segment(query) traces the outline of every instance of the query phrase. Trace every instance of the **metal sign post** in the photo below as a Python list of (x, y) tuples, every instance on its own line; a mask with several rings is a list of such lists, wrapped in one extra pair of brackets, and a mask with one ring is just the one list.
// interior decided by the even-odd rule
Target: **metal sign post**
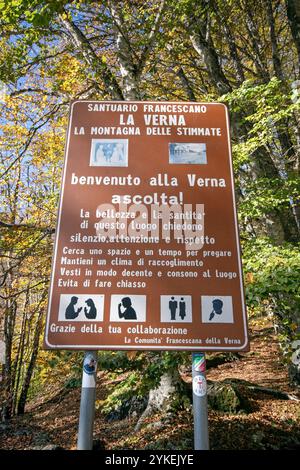
[(80, 450), (92, 450), (93, 444), (93, 434), (94, 414), (95, 408), (96, 386), (97, 355), (97, 351), (86, 351), (84, 357), (82, 382), (81, 397), (80, 410), (78, 434), (77, 449)]
[(192, 353), (192, 378), (193, 400), (194, 428), (194, 450), (209, 450), (208, 423), (207, 387), (206, 378), (206, 368), (205, 353)]

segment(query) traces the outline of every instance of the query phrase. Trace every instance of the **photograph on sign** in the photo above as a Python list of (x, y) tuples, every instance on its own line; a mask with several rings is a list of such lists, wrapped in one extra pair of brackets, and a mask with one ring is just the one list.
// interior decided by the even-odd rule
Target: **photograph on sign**
[(215, 351), (245, 351), (249, 348), (231, 155), (228, 113), (226, 107), (219, 103), (134, 102), (102, 102), (81, 100), (72, 103), (67, 141), (45, 333), (45, 347), (51, 349), (125, 349)]
[(206, 148), (206, 144), (202, 143), (169, 143), (169, 164), (207, 164)]
[(128, 140), (122, 139), (92, 139), (91, 151), (90, 158), (90, 166), (105, 166), (112, 167), (110, 166), (119, 167), (128, 166)]

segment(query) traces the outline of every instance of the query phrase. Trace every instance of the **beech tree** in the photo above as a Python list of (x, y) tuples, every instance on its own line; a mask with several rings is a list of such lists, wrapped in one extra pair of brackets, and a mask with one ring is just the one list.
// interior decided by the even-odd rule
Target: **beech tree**
[[(299, 108), (300, 22), (299, 6), (297, 0), (187, 0), (117, 1), (15, 0), (0, 3), (0, 80), (6, 85), (7, 97), (2, 105), (1, 132), (1, 185), (2, 203), (0, 226), (2, 234), (1, 292), (2, 328), (6, 346), (6, 363), (4, 367), (5, 416), (24, 411), (30, 383), (40, 356), (39, 347), (44, 315), (63, 155), (63, 147), (69, 101), (73, 99), (162, 100), (221, 101), (227, 103), (231, 116), (234, 162), (244, 252), (252, 259), (246, 258), (246, 277), (249, 309), (253, 312), (263, 300), (279, 319), (281, 326), (287, 318), (289, 330), (283, 328), (285, 348), (298, 334), (295, 316), (286, 308), (288, 302), (297, 312), (298, 302), (296, 283), (291, 281), (286, 303), (270, 277), (264, 276), (269, 288), (261, 289), (262, 279), (253, 271), (258, 262), (251, 247), (260, 246), (263, 253), (281, 252), (287, 271), (293, 257), (287, 256), (286, 247), (293, 253), (299, 242), (300, 225), (299, 206)], [(160, 389), (150, 395), (149, 408), (161, 406), (181, 384), (177, 363), (184, 360), (185, 354), (153, 354), (133, 357), (130, 367), (138, 364), (151, 387), (160, 383)]]

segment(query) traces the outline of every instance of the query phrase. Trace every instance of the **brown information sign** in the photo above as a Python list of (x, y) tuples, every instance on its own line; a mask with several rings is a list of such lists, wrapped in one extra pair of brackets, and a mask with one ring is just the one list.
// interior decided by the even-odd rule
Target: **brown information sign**
[(158, 102), (107, 102), (77, 101), (72, 104), (67, 141), (65, 163), (53, 266), (45, 340), (46, 348), (92, 349), (219, 350), (248, 350), (247, 329), (230, 149), (229, 126), (226, 107), (221, 104)]

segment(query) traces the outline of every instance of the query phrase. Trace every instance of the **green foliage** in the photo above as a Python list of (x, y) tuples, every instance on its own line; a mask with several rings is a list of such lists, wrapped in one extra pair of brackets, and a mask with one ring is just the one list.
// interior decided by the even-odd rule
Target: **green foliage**
[[(287, 345), (298, 335), (299, 295), (299, 256), (298, 245), (287, 244), (276, 247), (271, 240), (249, 238), (248, 226), (266, 227), (266, 219), (278, 214), (282, 222), (299, 200), (300, 188), (297, 158), (299, 151), (299, 93), (291, 90), (291, 82), (297, 78), (298, 58), (293, 47), (284, 1), (274, 2), (274, 22), (284, 80), (275, 79), (265, 2), (246, 1), (168, 0), (157, 28), (154, 23), (161, 1), (145, 2), (132, 1), (110, 2), (51, 0), (0, 0), (0, 79), (8, 85), (9, 95), (1, 109), (1, 135), (0, 188), (2, 197), (1, 220), (10, 226), (2, 229), (1, 244), (6, 257), (3, 268), (6, 279), (3, 296), (9, 311), (11, 298), (17, 303), (16, 317), (11, 313), (11, 321), (14, 325), (12, 355), (13, 363), (24, 336), (24, 358), (18, 357), (20, 385), (31, 356), (31, 343), (40, 306), (41, 288), (35, 287), (40, 281), (45, 292), (49, 278), (52, 244), (51, 233), (55, 226), (68, 104), (71, 99), (111, 99), (108, 90), (113, 90), (112, 77), (125, 89), (125, 79), (121, 72), (122, 59), (127, 58), (141, 96), (145, 100), (200, 100), (208, 102), (219, 98), (228, 105), (235, 128), (233, 151), (243, 241), (247, 300), (249, 312), (276, 316), (282, 344)], [(109, 404), (116, 406), (132, 392), (143, 394), (158, 385), (161, 375), (190, 360), (190, 354), (173, 352), (128, 354), (124, 352), (104, 352), (99, 354), (99, 368), (119, 374), (127, 371), (127, 377), (117, 388)], [(80, 382), (82, 357), (72, 352), (42, 352), (38, 356), (30, 390), (31, 396), (52, 380), (70, 387)], [(221, 72), (233, 91), (220, 98), (209, 69), (209, 59), (201, 48), (201, 37), (215, 59), (214, 69)], [(71, 20), (81, 34), (73, 36), (63, 23), (61, 18)], [(120, 25), (115, 25), (110, 3), (120, 12)], [(272, 164), (273, 175), (263, 170), (266, 154)], [(281, 146), (281, 133), (290, 138), (287, 149)], [(242, 78), (235, 77), (237, 61), (243, 72)], [(198, 49), (193, 46), (191, 36), (199, 40)], [(24, 311), (29, 319), (22, 331)], [(122, 48), (118, 36), (121, 30), (124, 41)], [(250, 29), (252, 17), (256, 24)]]
[(79, 387), (81, 383), (82, 373), (82, 368), (83, 356), (81, 352), (67, 351), (40, 351), (31, 382), (29, 392), (29, 398), (33, 398), (41, 393), (42, 389), (44, 391), (49, 387), (57, 386), (60, 388), (66, 388), (66, 389)]
[[(97, 406), (106, 414), (118, 410), (127, 408), (131, 405), (128, 401), (130, 397), (135, 396), (140, 398), (147, 396), (150, 390), (158, 387), (162, 374), (173, 370), (177, 370), (180, 365), (190, 363), (190, 353), (170, 351), (161, 353), (157, 352), (138, 352), (128, 353), (120, 351), (99, 352), (98, 360), (99, 368), (110, 372), (114, 372), (114, 379), (120, 377), (120, 381), (114, 388), (105, 400), (97, 402)], [(175, 411), (182, 409), (189, 409), (190, 405), (190, 399), (186, 394), (186, 388), (184, 383), (182, 383), (180, 393), (174, 395), (171, 399), (169, 408)]]
[[(247, 162), (251, 162), (253, 152), (264, 145), (272, 145), (274, 153), (280, 153), (280, 150), (275, 148), (277, 135), (279, 131), (286, 127), (287, 120), (293, 117), (294, 113), (300, 112), (300, 99), (298, 94), (290, 88), (290, 84), (283, 83), (275, 77), (266, 83), (262, 84), (258, 84), (250, 80), (245, 81), (241, 86), (230, 93), (221, 97), (220, 101), (227, 103), (232, 114), (237, 113), (239, 122), (239, 125), (246, 124), (249, 128), (248, 134), (239, 142), (233, 146), (235, 169)], [(287, 155), (281, 155), (283, 161), (287, 161)]]
[(3, 21), (9, 25), (16, 24), (22, 20), (32, 24), (35, 27), (46, 26), (52, 18), (55, 13), (63, 11), (63, 6), (69, 2), (62, 0), (46, 0), (42, 1), (38, 0), (11, 0), (3, 1), (0, 1), (0, 13)]
[(108, 414), (124, 407), (125, 402), (130, 399), (134, 395), (141, 396), (141, 394), (138, 386), (140, 379), (139, 372), (132, 372), (127, 375), (122, 375), (120, 382), (116, 385), (112, 391), (105, 400), (98, 400), (96, 403), (96, 408), (101, 410), (104, 414)]
[(143, 361), (142, 354), (135, 355), (132, 357), (127, 353), (123, 351), (100, 351), (98, 355), (98, 361), (99, 369), (104, 369), (108, 371), (129, 371), (139, 367), (140, 363)]
[(81, 378), (77, 377), (71, 377), (65, 382), (64, 386), (66, 389), (70, 389), (79, 388), (81, 385)]
[(143, 373), (142, 382), (145, 388), (154, 388), (158, 386), (160, 381), (161, 376), (168, 371), (177, 369), (179, 365), (183, 363), (185, 358), (185, 354), (181, 352), (170, 351), (166, 351), (161, 354), (154, 352), (147, 355), (146, 360), (146, 367)]
[(291, 200), (297, 200), (300, 188), (300, 180), (295, 176), (288, 179), (272, 178), (257, 178), (248, 182), (244, 193), (244, 197), (240, 199), (239, 206), (239, 214), (242, 220), (249, 219), (257, 219), (258, 220), (263, 216), (268, 214), (274, 210), (280, 211), (282, 209), (289, 207)]
[[(258, 84), (248, 80), (232, 92), (220, 98), (227, 103), (232, 114), (232, 121), (236, 120), (239, 126), (244, 126), (249, 131), (238, 142), (233, 143), (233, 153), (234, 169), (241, 188), (241, 197), (239, 201), (239, 214), (242, 220), (257, 220), (273, 211), (279, 212), (283, 209), (287, 209), (298, 200), (300, 191), (300, 181), (297, 173), (296, 156), (290, 147), (285, 154), (279, 144), (280, 133), (286, 131), (286, 127), (300, 111), (300, 102), (299, 95), (293, 91), (289, 84), (284, 83), (276, 78), (273, 78), (265, 84)], [(264, 152), (269, 155), (278, 176), (256, 176), (257, 159), (264, 159)]]
[(280, 335), (279, 337), (283, 350), (288, 357), (291, 353), (291, 342), (300, 338), (300, 286), (299, 282), (300, 276), (300, 247), (286, 243), (281, 246), (275, 246), (269, 239), (257, 239), (248, 241), (243, 244), (243, 260), (245, 276), (246, 294), (247, 304), (249, 313), (253, 315), (267, 315), (274, 321), (275, 327)]

